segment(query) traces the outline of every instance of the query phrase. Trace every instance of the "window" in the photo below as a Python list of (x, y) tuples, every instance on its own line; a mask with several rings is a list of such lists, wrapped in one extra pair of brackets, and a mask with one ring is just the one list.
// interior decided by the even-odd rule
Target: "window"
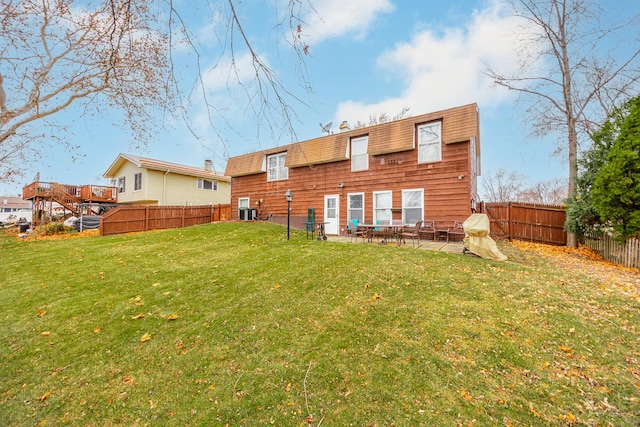
[(140, 191), (142, 187), (142, 173), (140, 172), (141, 173), (136, 173), (134, 176), (134, 191)]
[(418, 163), (424, 163), (442, 161), (442, 153), (441, 122), (434, 122), (426, 124), (419, 125), (417, 129), (418, 137)]
[(369, 169), (368, 144), (368, 136), (362, 136), (364, 137), (353, 138), (351, 141), (351, 171), (364, 171)]
[(414, 225), (419, 221), (423, 221), (423, 215), (424, 189), (413, 189), (411, 190), (403, 190), (402, 195), (402, 207), (403, 223), (409, 225)]
[(125, 177), (119, 177), (117, 183), (118, 193), (124, 193), (125, 191)]
[(374, 192), (373, 194), (374, 204), (373, 209), (374, 207), (374, 222), (388, 221), (389, 223), (392, 219), (392, 214), (391, 210), (392, 206), (392, 191), (386, 191), (384, 192)]
[(286, 157), (286, 153), (282, 153), (278, 154), (267, 156), (268, 173), (267, 180), (269, 181), (284, 180), (288, 179), (288, 169), (285, 165)]
[(239, 198), (238, 201), (238, 209), (245, 209), (249, 208), (249, 198)]
[(216, 181), (202, 179), (198, 179), (197, 184), (197, 188), (199, 189), (203, 189), (207, 190), (216, 191), (218, 190), (218, 182)]
[(364, 222), (364, 193), (358, 193), (356, 194), (348, 194), (348, 205), (347, 222), (353, 219), (357, 219), (359, 223)]

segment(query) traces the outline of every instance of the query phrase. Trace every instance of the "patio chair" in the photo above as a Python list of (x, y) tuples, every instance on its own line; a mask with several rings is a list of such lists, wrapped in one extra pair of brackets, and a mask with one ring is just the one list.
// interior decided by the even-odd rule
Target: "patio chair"
[(420, 230), (424, 221), (419, 221), (413, 226), (406, 226), (402, 232), (398, 235), (399, 242), (402, 241), (406, 243), (407, 238), (412, 238), (412, 246), (415, 247), (415, 241), (418, 240), (418, 246), (420, 246)]
[(435, 221), (429, 220), (427, 221), (423, 221), (421, 227), (419, 231), (421, 241), (422, 240), (436, 240), (436, 234)]
[(355, 238), (357, 244), (358, 237), (362, 237), (364, 240), (366, 237), (366, 231), (358, 227), (358, 220), (356, 219), (352, 219), (347, 222), (347, 232), (350, 236), (352, 243), (354, 238)]
[(371, 230), (369, 235), (367, 239), (371, 242), (374, 237), (379, 239), (381, 243), (385, 243), (385, 239), (387, 240), (391, 237), (391, 233), (389, 229), (390, 221), (386, 220), (376, 220), (376, 227)]
[(450, 240), (458, 241), (462, 241), (463, 240), (465, 236), (465, 232), (461, 221), (454, 221), (454, 225), (453, 227), (449, 227), (447, 231), (447, 241), (452, 241)]

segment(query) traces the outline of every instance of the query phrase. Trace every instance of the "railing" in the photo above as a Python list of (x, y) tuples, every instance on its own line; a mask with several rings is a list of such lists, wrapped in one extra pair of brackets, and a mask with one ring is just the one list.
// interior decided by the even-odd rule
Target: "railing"
[(110, 186), (85, 185), (81, 187), (81, 198), (85, 201), (94, 201), (113, 202), (113, 203), (117, 202), (117, 188)]
[(623, 244), (615, 242), (609, 234), (603, 234), (598, 237), (584, 236), (582, 240), (584, 245), (596, 251), (606, 260), (619, 265), (630, 268), (640, 268), (640, 240), (636, 238), (630, 238)]
[[(43, 182), (37, 181), (23, 187), (23, 200), (30, 200), (36, 197), (50, 197), (54, 196), (69, 199), (66, 203), (91, 202), (106, 202), (113, 203), (117, 202), (117, 188), (109, 186), (89, 185), (80, 186), (60, 184), (53, 182)], [(64, 193), (74, 197), (74, 200), (66, 196)]]

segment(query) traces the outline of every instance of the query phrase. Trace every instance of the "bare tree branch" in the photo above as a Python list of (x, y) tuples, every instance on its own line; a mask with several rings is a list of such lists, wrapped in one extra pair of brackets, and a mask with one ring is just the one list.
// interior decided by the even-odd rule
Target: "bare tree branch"
[[(157, 117), (179, 113), (193, 137), (205, 144), (204, 134), (214, 134), (223, 146), (225, 155), (229, 153), (220, 128), (234, 129), (223, 110), (210, 100), (212, 92), (202, 75), (211, 69), (203, 65), (200, 55), (203, 49), (194, 38), (189, 25), (172, 0), (153, 0), (146, 2), (127, 0), (25, 0), (19, 2), (3, 1), (0, 7), (0, 160), (0, 176), (14, 175), (17, 169), (9, 164), (9, 159), (25, 159), (28, 148), (45, 139), (56, 138), (64, 145), (64, 134), (70, 122), (58, 121), (62, 111), (77, 107), (83, 114), (105, 116), (105, 111), (119, 110), (122, 120), (136, 141), (145, 144), (153, 140), (160, 128)], [(240, 18), (237, 7), (243, 3), (232, 0), (209, 0), (208, 6), (216, 5), (229, 11), (228, 20), (219, 25), (226, 26), (227, 36), (215, 47), (222, 58), (229, 58), (235, 78), (227, 81), (229, 91), (235, 86), (245, 89), (246, 110), (256, 117), (256, 122), (270, 124), (271, 129), (295, 135), (292, 122), (296, 120), (295, 105), (307, 104), (279, 76), (269, 62), (255, 50), (252, 37)], [(305, 0), (288, 0), (287, 5), (289, 27), (287, 35), (300, 69), (305, 69), (302, 60), (310, 48), (301, 41), (302, 23), (295, 18)], [(188, 94), (183, 76), (176, 74), (176, 55), (185, 45), (195, 56), (195, 87), (199, 89)], [(191, 109), (196, 102), (203, 102), (207, 112), (210, 130), (194, 128)], [(248, 83), (241, 74), (236, 61), (238, 52), (249, 52), (254, 74)], [(46, 124), (57, 130), (44, 136), (37, 123)], [(240, 35), (240, 46), (234, 46), (235, 35)], [(212, 67), (222, 66), (223, 61), (217, 61)], [(185, 2), (181, 7), (195, 7)]]
[[(638, 15), (612, 28), (602, 28), (600, 18), (601, 11), (598, 5), (585, 0), (510, 0), (515, 15), (523, 19), (525, 32), (529, 34), (528, 44), (537, 48), (539, 55), (533, 57), (523, 57), (520, 65), (521, 75), (506, 75), (495, 69), (488, 69), (486, 74), (498, 85), (519, 93), (523, 102), (530, 102), (527, 111), (533, 125), (533, 134), (540, 137), (557, 132), (566, 142), (562, 145), (567, 148), (569, 171), (568, 190), (569, 196), (575, 192), (577, 173), (577, 157), (579, 142), (588, 143), (590, 136), (599, 123), (603, 122), (616, 105), (636, 92), (640, 82), (640, 50), (636, 39), (636, 45), (626, 42), (626, 54), (608, 48), (609, 38), (614, 37), (620, 29), (634, 29), (637, 35), (640, 22)], [(534, 62), (546, 64), (545, 74), (527, 76), (529, 65)], [(569, 238), (569, 243), (575, 246), (575, 239)]]

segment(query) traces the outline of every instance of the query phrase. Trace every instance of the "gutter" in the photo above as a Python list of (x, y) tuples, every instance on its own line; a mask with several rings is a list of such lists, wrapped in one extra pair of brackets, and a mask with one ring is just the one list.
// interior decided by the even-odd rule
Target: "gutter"
[(170, 171), (171, 170), (167, 169), (163, 176), (163, 200), (162, 204), (165, 205), (166, 205), (166, 181), (168, 173), (170, 173)]

